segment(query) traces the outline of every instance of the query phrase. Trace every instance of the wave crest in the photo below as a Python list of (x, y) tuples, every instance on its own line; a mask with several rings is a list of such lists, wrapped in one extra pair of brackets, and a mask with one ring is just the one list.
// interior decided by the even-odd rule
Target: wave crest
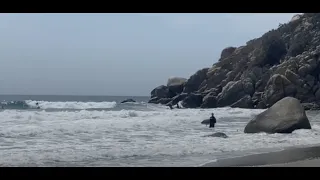
[(110, 102), (79, 102), (75, 101), (61, 102), (41, 101), (25, 100), (27, 101), (18, 101), (2, 102), (1, 105), (3, 109), (75, 109), (79, 110), (90, 109), (106, 109), (113, 108), (118, 104), (114, 101)]

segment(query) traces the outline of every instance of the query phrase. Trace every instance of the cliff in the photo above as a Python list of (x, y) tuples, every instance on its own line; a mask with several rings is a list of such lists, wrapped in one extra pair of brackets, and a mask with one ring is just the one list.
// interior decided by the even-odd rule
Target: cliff
[(174, 105), (181, 101), (184, 107), (192, 107), (211, 108), (228, 106), (246, 108), (266, 108), (271, 106), (284, 97), (290, 96), (298, 99), (310, 108), (319, 107), (320, 101), (320, 62), (319, 58), (320, 52), (320, 13), (304, 13), (306, 14), (294, 16), (291, 21), (285, 24), (280, 24), (278, 28), (265, 33), (262, 37), (248, 41), (245, 46), (237, 47), (227, 47), (222, 51), (220, 59), (212, 67), (199, 70), (185, 81), (179, 84), (175, 84), (175, 88), (171, 88), (169, 84), (160, 86), (154, 89), (151, 93), (150, 103), (170, 104)]

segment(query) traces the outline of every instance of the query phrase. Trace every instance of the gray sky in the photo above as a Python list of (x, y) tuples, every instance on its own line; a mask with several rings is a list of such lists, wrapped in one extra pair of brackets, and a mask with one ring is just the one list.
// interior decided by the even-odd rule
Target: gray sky
[(210, 66), (218, 60), (222, 49), (228, 46), (241, 46), (251, 39), (256, 38), (273, 28), (277, 28), (280, 23), (288, 22), (294, 14), (279, 14), (0, 14), (0, 94), (19, 94), (88, 95), (149, 95), (151, 90), (158, 85), (165, 84), (168, 78), (173, 76), (188, 77), (199, 69)]

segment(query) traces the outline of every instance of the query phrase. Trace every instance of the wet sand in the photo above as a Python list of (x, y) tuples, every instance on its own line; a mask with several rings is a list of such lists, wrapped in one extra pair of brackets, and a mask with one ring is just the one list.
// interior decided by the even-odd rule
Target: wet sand
[(277, 164), (266, 165), (260, 166), (257, 167), (320, 167), (320, 159), (314, 159), (310, 160), (306, 160), (293, 162), (289, 163)]
[(251, 167), (249, 166), (272, 167), (320, 167), (320, 159), (316, 159), (320, 157), (320, 146), (315, 146), (313, 147), (296, 147), (288, 148), (282, 151), (266, 153), (250, 155), (246, 156), (226, 159), (217, 160), (216, 162), (208, 163), (201, 167), (229, 167), (244, 166)]

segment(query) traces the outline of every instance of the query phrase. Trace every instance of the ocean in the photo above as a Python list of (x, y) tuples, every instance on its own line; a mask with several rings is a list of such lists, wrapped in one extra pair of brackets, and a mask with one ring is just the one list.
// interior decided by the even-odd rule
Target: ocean
[[(223, 108), (207, 109), (175, 109), (171, 110), (165, 106), (146, 103), (150, 97), (83, 96), (35, 96), (1, 95), (0, 98), (3, 109), (0, 110), (0, 166), (57, 166), (61, 167), (70, 166), (197, 166), (220, 159), (272, 151), (278, 151), (290, 146), (306, 146), (320, 144), (320, 118), (319, 111), (309, 111), (307, 114), (312, 126), (312, 130), (297, 130), (290, 134), (244, 134), (243, 130), (248, 121), (253, 117), (264, 110), (258, 109)], [(213, 111), (217, 119), (217, 123), (215, 129), (210, 129), (205, 125), (201, 124), (202, 120), (209, 118)], [(216, 137), (203, 137), (215, 132), (222, 132), (228, 135), (227, 139)], [(136, 103), (119, 103), (127, 98), (131, 98), (137, 101)]]

